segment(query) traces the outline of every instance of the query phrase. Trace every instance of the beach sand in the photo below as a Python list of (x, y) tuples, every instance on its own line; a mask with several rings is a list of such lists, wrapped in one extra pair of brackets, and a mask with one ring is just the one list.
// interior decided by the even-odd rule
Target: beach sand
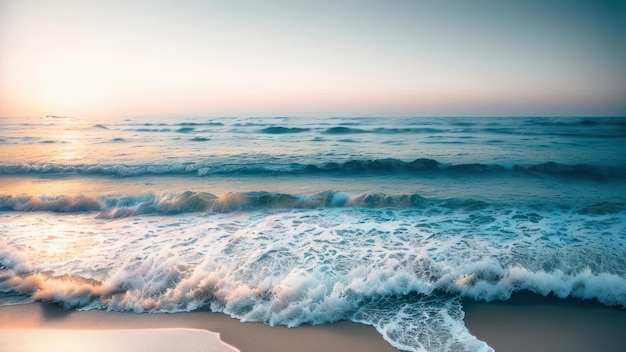
[(213, 333), (206, 330), (190, 329), (169, 329), (85, 330), (55, 329), (0, 329), (0, 351), (25, 352), (56, 351), (68, 352), (125, 351), (143, 352), (166, 351), (207, 352), (237, 352), (237, 349), (222, 342), (217, 333)]
[(626, 351), (626, 310), (606, 307), (594, 302), (574, 299), (561, 299), (554, 297), (544, 297), (534, 294), (525, 292), (516, 294), (509, 301), (479, 302), (464, 300), (465, 323), (472, 334), (486, 342), (498, 352), (541, 352), (545, 351), (556, 352), (621, 352)]
[[(165, 332), (169, 334), (168, 341), (181, 340), (178, 348), (170, 349), (171, 344), (157, 344), (158, 348), (151, 351), (186, 351), (182, 344), (191, 345), (205, 343), (212, 337), (196, 332), (191, 334), (189, 329), (197, 329), (219, 333), (222, 341), (243, 352), (254, 352), (273, 351), (278, 352), (297, 351), (301, 352), (334, 351), (340, 352), (351, 351), (378, 352), (396, 351), (373, 327), (351, 322), (341, 322), (316, 326), (303, 325), (297, 328), (273, 327), (258, 323), (242, 323), (223, 314), (197, 311), (185, 313), (165, 314), (139, 314), (119, 312), (109, 312), (92, 310), (83, 312), (68, 311), (57, 305), (34, 303), (30, 304), (0, 307), (0, 331), (19, 329), (22, 339), (29, 337), (20, 345), (20, 339), (12, 339), (10, 346), (8, 341), (0, 346), (1, 351), (17, 351), (41, 335), (41, 329), (54, 330), (49, 338), (60, 339), (53, 334), (63, 334), (61, 341), (65, 340), (65, 351), (80, 343), (87, 347), (83, 342), (85, 336), (92, 334), (93, 340), (118, 338), (129, 344), (123, 349), (118, 343), (115, 351), (137, 351), (137, 341), (146, 341), (150, 329), (158, 329), (161, 334)], [(109, 333), (102, 336), (93, 335), (93, 330), (114, 330), (119, 332), (125, 330), (124, 334), (113, 335)], [(80, 351), (112, 351), (93, 342), (90, 349), (84, 349)], [(60, 351), (51, 345), (43, 351)], [(184, 339), (192, 339), (194, 343), (185, 342)]]
[[(242, 323), (223, 314), (200, 311), (170, 314), (140, 314), (119, 312), (91, 311), (82, 312), (68, 311), (54, 304), (33, 303), (24, 305), (0, 307), (0, 351), (135, 351), (142, 350), (155, 352), (176, 350), (195, 351), (234, 351), (251, 352), (274, 351), (278, 352), (339, 351), (389, 352), (397, 350), (387, 343), (373, 327), (345, 321), (317, 326), (304, 325), (297, 328), (271, 327), (257, 323)], [(563, 300), (553, 297), (543, 297), (528, 293), (519, 293), (507, 301), (486, 303), (464, 300), (465, 322), (471, 333), (486, 342), (498, 352), (536, 351), (567, 352), (587, 351), (619, 352), (626, 351), (626, 310), (606, 307), (593, 302), (571, 299)], [(32, 345), (46, 348), (28, 349)]]

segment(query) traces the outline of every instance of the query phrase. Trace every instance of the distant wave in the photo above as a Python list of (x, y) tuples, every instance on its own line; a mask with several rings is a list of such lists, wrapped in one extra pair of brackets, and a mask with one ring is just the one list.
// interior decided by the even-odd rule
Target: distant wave
[(434, 134), (448, 132), (444, 129), (434, 128), (381, 128), (365, 129), (350, 127), (340, 126), (338, 127), (332, 127), (327, 129), (322, 132), (325, 134), (358, 134), (362, 133), (385, 134)]
[(329, 134), (355, 134), (362, 133), (385, 134), (419, 134), (424, 133), (429, 134), (433, 134), (447, 132), (443, 129), (431, 128), (385, 128), (363, 129), (348, 127), (341, 126), (339, 127), (332, 127), (327, 129), (322, 133)]
[(363, 133), (370, 132), (365, 130), (355, 128), (343, 127), (333, 127), (328, 129), (323, 133), (330, 134), (348, 134)]
[(190, 122), (182, 122), (175, 125), (182, 126), (223, 126), (224, 124), (220, 122), (206, 122), (202, 123)]
[(169, 128), (159, 128), (161, 129), (155, 128), (140, 128), (136, 129), (128, 129), (129, 131), (144, 132), (170, 132), (173, 131)]
[(178, 129), (177, 128), (176, 132), (181, 133), (189, 133), (194, 131), (196, 129), (193, 127), (182, 127)]
[(190, 141), (199, 142), (201, 142), (210, 141), (211, 139), (203, 137), (193, 137), (195, 138), (191, 138)]
[(623, 118), (599, 118), (589, 117), (580, 119), (572, 118), (521, 118), (513, 119), (516, 123), (512, 124), (505, 121), (483, 119), (478, 122), (452, 121), (435, 121), (427, 119), (407, 119), (401, 127), (379, 126), (372, 125), (368, 120), (357, 119), (352, 122), (322, 125), (311, 124), (291, 125), (287, 123), (266, 122), (260, 121), (243, 123), (239, 122), (231, 123), (227, 121), (223, 122), (211, 121), (205, 122), (147, 123), (95, 124), (93, 128), (106, 129), (119, 129), (140, 132), (167, 132), (194, 133), (196, 128), (203, 128), (203, 131), (213, 131), (213, 127), (227, 127), (231, 133), (256, 134), (279, 134), (309, 132), (326, 135), (363, 134), (387, 135), (406, 134), (414, 134), (439, 135), (443, 134), (460, 135), (492, 135), (547, 136), (609, 138), (626, 138), (626, 123)]
[[(468, 164), (455, 164), (441, 163), (435, 160), (422, 158), (410, 161), (388, 158), (390, 159), (360, 160), (350, 160), (342, 162), (325, 162), (317, 164), (294, 163), (284, 164), (252, 163), (220, 163), (204, 164), (191, 162), (183, 163), (160, 164), (62, 164), (33, 162), (29, 163), (0, 163), (0, 175), (98, 175), (114, 177), (129, 177), (163, 175), (183, 175), (200, 176), (223, 175), (260, 175), (267, 174), (280, 175), (325, 174), (356, 175), (401, 173), (418, 176), (427, 173), (431, 175), (448, 175), (456, 177), (466, 175), (497, 175), (538, 176), (547, 175), (561, 178), (598, 180), (626, 178), (626, 166), (612, 166), (581, 164), (573, 165), (549, 162), (532, 165), (516, 165), (509, 167), (497, 164), (472, 163)], [(198, 137), (191, 141), (205, 141), (210, 139)]]
[(274, 126), (272, 127), (268, 127), (261, 130), (260, 132), (268, 134), (281, 134), (294, 133), (298, 133), (310, 131), (310, 129), (308, 128), (291, 128), (279, 126)]
[[(501, 203), (491, 203), (475, 199), (428, 199), (416, 194), (400, 194), (396, 195), (377, 192), (365, 193), (351, 196), (341, 191), (326, 191), (309, 196), (305, 195), (260, 191), (230, 193), (222, 197), (206, 192), (185, 191), (181, 193), (110, 195), (93, 196), (77, 195), (44, 196), (40, 195), (0, 195), (0, 211), (36, 212), (43, 211), (63, 213), (98, 212), (98, 218), (116, 218), (139, 215), (152, 214), (168, 215), (197, 212), (208, 212), (225, 213), (237, 211), (251, 211), (273, 209), (306, 209), (348, 207), (371, 208), (394, 208), (398, 209), (411, 208), (431, 208), (457, 210), (480, 210), (493, 206), (502, 207)], [(626, 211), (626, 203), (616, 202), (599, 202), (587, 205), (577, 210), (578, 214), (613, 214)]]

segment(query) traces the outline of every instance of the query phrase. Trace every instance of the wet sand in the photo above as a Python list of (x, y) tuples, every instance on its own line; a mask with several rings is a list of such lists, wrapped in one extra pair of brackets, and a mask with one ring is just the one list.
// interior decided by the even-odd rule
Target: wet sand
[[(70, 336), (65, 336), (67, 351), (74, 346), (81, 335), (88, 334), (95, 330), (134, 330), (134, 334), (118, 335), (117, 338), (125, 338), (128, 343), (127, 349), (116, 349), (116, 351), (137, 351), (137, 341), (143, 339), (137, 335), (145, 336), (145, 329), (168, 329), (170, 334), (169, 340), (177, 339), (175, 330), (198, 329), (219, 333), (222, 341), (243, 352), (256, 352), (273, 351), (278, 352), (297, 351), (301, 352), (336, 351), (392, 352), (397, 350), (388, 343), (382, 337), (373, 327), (351, 322), (341, 322), (316, 326), (301, 326), (297, 328), (271, 327), (257, 323), (242, 323), (223, 314), (207, 312), (197, 312), (166, 314), (139, 314), (118, 312), (92, 311), (79, 312), (66, 310), (61, 307), (51, 304), (32, 303), (32, 304), (0, 307), (0, 332), (9, 329), (17, 329), (34, 339), (40, 329), (70, 331)], [(185, 337), (202, 341), (207, 336), (189, 334)], [(17, 341), (7, 350), (16, 350)], [(168, 350), (164, 344), (162, 351)], [(78, 338), (73, 340), (72, 333)], [(178, 348), (174, 350), (185, 350)]]
[(25, 352), (40, 352), (44, 351), (57, 352), (87, 352), (124, 351), (145, 352), (175, 351), (196, 352), (235, 352), (239, 350), (224, 343), (219, 339), (219, 334), (197, 329), (163, 329), (89, 330), (63, 329), (0, 329), (0, 351)]
[(484, 302), (464, 301), (465, 323), (472, 334), (486, 342), (498, 352), (526, 352), (530, 351), (541, 352), (587, 352), (591, 351), (614, 352), (626, 352), (626, 310), (606, 307), (594, 302), (571, 299), (564, 300), (554, 297), (544, 297), (525, 292), (514, 295), (509, 301)]
[[(387, 352), (397, 351), (372, 327), (351, 322), (342, 322), (317, 326), (305, 325), (297, 328), (271, 327), (257, 323), (242, 323), (223, 314), (200, 311), (170, 314), (141, 314), (118, 312), (93, 311), (79, 312), (66, 310), (54, 304), (32, 303), (34, 304), (0, 307), (0, 335), (12, 338), (0, 340), (0, 350), (21, 351), (43, 351), (57, 351), (61, 345), (63, 351), (137, 351), (144, 347), (147, 352), (178, 350), (201, 351), (283, 352), (344, 351)], [(543, 297), (528, 293), (518, 293), (511, 300), (486, 303), (464, 300), (465, 322), (471, 333), (486, 342), (498, 352), (538, 351), (565, 352), (591, 351), (618, 352), (626, 351), (626, 310), (606, 307), (593, 302), (571, 299), (563, 300), (553, 297)]]

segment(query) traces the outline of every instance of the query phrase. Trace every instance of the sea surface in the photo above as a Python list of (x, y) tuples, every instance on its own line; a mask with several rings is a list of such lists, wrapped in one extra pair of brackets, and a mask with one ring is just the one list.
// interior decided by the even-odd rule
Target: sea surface
[(345, 319), (372, 325), (396, 348), (408, 351), (492, 351), (488, 345), (472, 336), (464, 324), (462, 300), (507, 300), (517, 290), (594, 300), (617, 309), (626, 308), (626, 119), (590, 117), (388, 118), (131, 118), (89, 119), (51, 116), (36, 118), (0, 118), (0, 306), (37, 301), (54, 302), (76, 310), (97, 309), (143, 313), (174, 312), (209, 309), (246, 321), (293, 327), (303, 324), (323, 324)]

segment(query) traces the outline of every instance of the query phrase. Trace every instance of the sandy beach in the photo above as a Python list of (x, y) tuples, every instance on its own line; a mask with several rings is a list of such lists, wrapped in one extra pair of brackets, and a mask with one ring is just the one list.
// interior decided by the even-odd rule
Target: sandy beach
[[(222, 314), (202, 311), (170, 314), (143, 314), (97, 311), (68, 311), (54, 304), (34, 303), (32, 304), (0, 307), (0, 349), (10, 351), (105, 351), (113, 348), (117, 351), (169, 351), (173, 350), (225, 352), (232, 351), (252, 352), (271, 351), (366, 351), (397, 351), (372, 327), (347, 321), (317, 326), (305, 325), (297, 328), (271, 327), (257, 323), (243, 323)], [(593, 302), (571, 299), (563, 300), (553, 297), (543, 297), (528, 293), (519, 293), (507, 302), (484, 302), (464, 301), (465, 321), (472, 334), (485, 341), (498, 352), (537, 351), (566, 352), (589, 351), (620, 352), (626, 349), (624, 330), (626, 326), (626, 310), (603, 307)]]
[(515, 352), (540, 351), (563, 352), (587, 352), (592, 351), (615, 352), (626, 351), (626, 310), (605, 307), (593, 302), (574, 299), (563, 300), (555, 297), (544, 297), (525, 292), (516, 294), (508, 301), (496, 301), (488, 303), (465, 300), (463, 304), (466, 315), (465, 322), (471, 333), (486, 342), (498, 352)]
[[(81, 351), (99, 351), (97, 342), (115, 338), (125, 341), (127, 346), (116, 345), (116, 351), (136, 351), (154, 336), (150, 334), (150, 330), (159, 328), (158, 347), (155, 351), (188, 350), (183, 348), (184, 344), (191, 346), (190, 339), (197, 344), (213, 343), (210, 336), (200, 334), (197, 329), (219, 333), (221, 340), (242, 352), (287, 351), (313, 352), (318, 351), (356, 351), (375, 352), (396, 351), (373, 327), (350, 322), (342, 322), (318, 326), (301, 326), (297, 328), (273, 327), (257, 323), (242, 323), (223, 314), (207, 312), (197, 312), (169, 314), (142, 314), (96, 311), (79, 312), (66, 310), (56, 305), (48, 304), (34, 303), (32, 304), (0, 307), (0, 330), (17, 329), (23, 337), (28, 338), (23, 344), (17, 339), (0, 342), (0, 350), (15, 351), (28, 351), (33, 339), (41, 335), (41, 329), (55, 330), (54, 334), (47, 337), (54, 337), (55, 341), (64, 339), (64, 351), (71, 350), (76, 344), (87, 347)], [(126, 331), (125, 334), (109, 334), (103, 337), (92, 334), (94, 330)], [(90, 344), (84, 344), (85, 336), (91, 336), (94, 342)], [(55, 351), (53, 344), (48, 346), (47, 351)], [(214, 349), (205, 349), (205, 351), (223, 351)], [(170, 334), (165, 340), (163, 333)], [(172, 349), (172, 340), (177, 341)]]
[(75, 352), (116, 351), (151, 352), (158, 351), (213, 352), (236, 352), (240, 350), (221, 341), (218, 334), (206, 330), (192, 329), (136, 329), (114, 330), (82, 330), (60, 329), (3, 329), (0, 333), (0, 351), (23, 352), (52, 351)]

